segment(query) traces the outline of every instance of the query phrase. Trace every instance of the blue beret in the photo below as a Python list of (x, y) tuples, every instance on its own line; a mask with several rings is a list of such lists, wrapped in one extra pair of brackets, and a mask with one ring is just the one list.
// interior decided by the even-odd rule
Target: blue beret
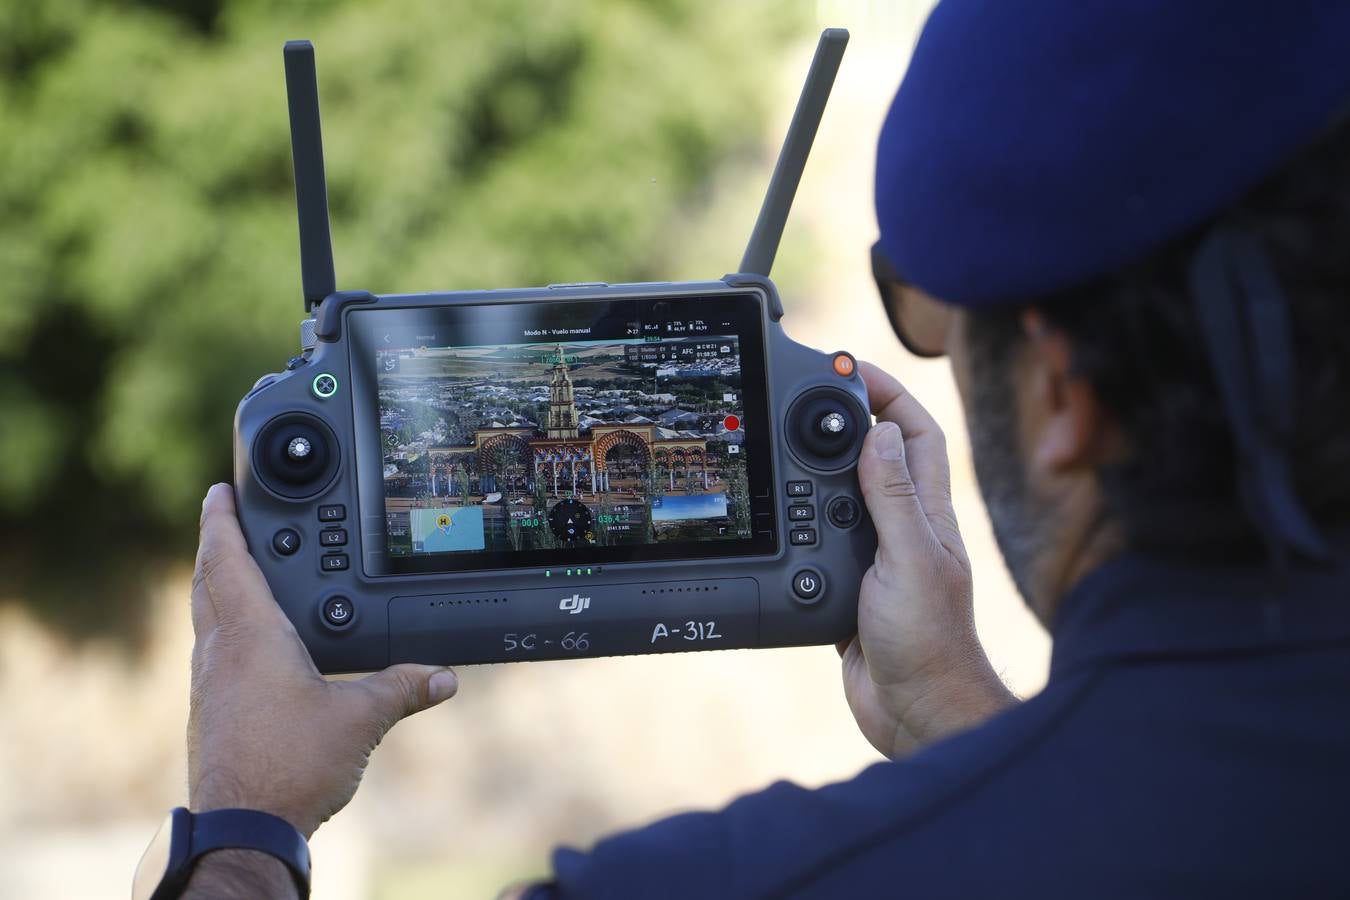
[(905, 278), (942, 300), (972, 307), (1027, 301), (1105, 275), (1217, 215), (1318, 135), (1350, 102), (1350, 1), (1323, 0), (942, 0), (930, 15), (882, 131), (877, 152), (876, 200), (883, 252)]

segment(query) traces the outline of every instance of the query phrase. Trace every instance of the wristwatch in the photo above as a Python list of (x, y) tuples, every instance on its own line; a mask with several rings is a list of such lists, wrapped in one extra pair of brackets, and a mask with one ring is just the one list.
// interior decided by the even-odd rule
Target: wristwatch
[(300, 899), (308, 898), (310, 890), (310, 858), (306, 840), (299, 831), (283, 819), (260, 811), (244, 809), (222, 809), (196, 814), (183, 807), (172, 809), (138, 863), (133, 885), (132, 900), (174, 900), (182, 895), (198, 861), (212, 851), (224, 849), (246, 849), (259, 851), (275, 857), (287, 866), (294, 880)]

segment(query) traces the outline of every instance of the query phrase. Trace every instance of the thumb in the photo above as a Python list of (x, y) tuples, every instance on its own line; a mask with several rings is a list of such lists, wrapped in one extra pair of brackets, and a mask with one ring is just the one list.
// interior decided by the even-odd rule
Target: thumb
[(210, 489), (203, 502), (200, 524), (200, 539), (191, 593), (194, 630), (200, 638), (222, 623), (237, 623), (244, 620), (258, 621), (279, 629), (285, 617), (274, 601), (270, 588), (249, 551), (239, 524), (233, 492), (229, 485), (217, 484)]
[(883, 420), (876, 423), (865, 439), (858, 466), (858, 477), (863, 497), (875, 527), (882, 554), (893, 559), (906, 557), (913, 548), (927, 545), (933, 537), (909, 468), (901, 428), (893, 422)]
[(364, 688), (369, 704), (367, 715), (380, 727), (382, 735), (404, 718), (439, 704), (457, 693), (458, 683), (455, 673), (451, 669), (435, 666), (412, 664), (399, 664), (365, 677), (354, 683)]

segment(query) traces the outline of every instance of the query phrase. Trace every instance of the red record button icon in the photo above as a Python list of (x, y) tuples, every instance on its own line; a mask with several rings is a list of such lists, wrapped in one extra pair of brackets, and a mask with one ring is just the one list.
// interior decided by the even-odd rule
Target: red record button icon
[(739, 430), (741, 426), (741, 421), (739, 417), (735, 415), (729, 415), (724, 418), (724, 426), (727, 431), (732, 432)]

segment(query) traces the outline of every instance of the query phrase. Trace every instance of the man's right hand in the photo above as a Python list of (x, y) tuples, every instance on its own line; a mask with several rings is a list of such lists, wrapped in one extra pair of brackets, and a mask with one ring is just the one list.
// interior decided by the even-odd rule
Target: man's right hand
[(971, 568), (953, 510), (945, 437), (934, 419), (896, 379), (867, 362), (859, 365), (877, 422), (864, 441), (858, 472), (862, 493), (877, 531), (879, 548), (860, 588), (857, 636), (840, 645), (846, 698), (863, 734), (882, 753), (894, 759), (951, 733), (969, 728), (1017, 701), (992, 669), (974, 629)]

